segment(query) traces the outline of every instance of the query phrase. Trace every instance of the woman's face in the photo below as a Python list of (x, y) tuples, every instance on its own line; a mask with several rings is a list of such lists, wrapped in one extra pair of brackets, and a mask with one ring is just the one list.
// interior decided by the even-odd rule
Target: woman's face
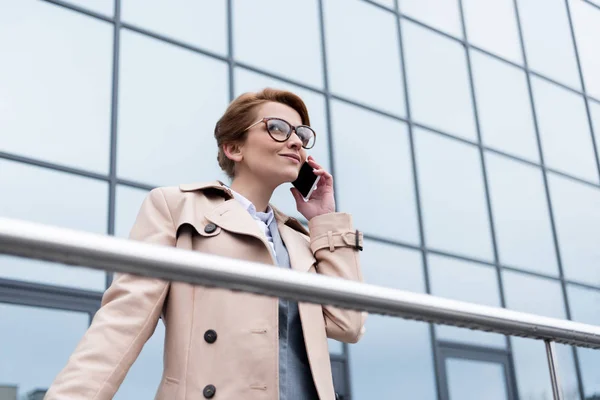
[[(264, 182), (274, 186), (287, 182), (294, 181), (297, 177), (301, 166), (306, 160), (306, 150), (302, 148), (302, 143), (299, 137), (293, 132), (286, 142), (278, 142), (272, 139), (267, 131), (264, 123), (260, 123), (248, 130), (246, 139), (240, 148), (242, 159), (236, 167), (238, 171), (242, 169), (245, 173), (250, 173)], [(256, 121), (266, 117), (276, 117), (286, 121), (294, 127), (303, 124), (300, 115), (292, 108), (284, 104), (273, 102), (268, 102), (258, 107), (255, 111)]]

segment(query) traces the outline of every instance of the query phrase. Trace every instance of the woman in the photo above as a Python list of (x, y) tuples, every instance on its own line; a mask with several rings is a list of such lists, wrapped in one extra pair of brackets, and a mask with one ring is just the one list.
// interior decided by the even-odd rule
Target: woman
[[(162, 316), (166, 327), (163, 377), (156, 396), (157, 400), (218, 399), (270, 400), (335, 399), (326, 337), (353, 343), (360, 338), (365, 315), (359, 312), (244, 293), (124, 274), (117, 277), (104, 295), (101, 307), (84, 337), (47, 393), (46, 399), (111, 399)], [(312, 147), (316, 136), (309, 126), (308, 112), (302, 100), (290, 92), (267, 89), (257, 93), (247, 93), (234, 100), (216, 125), (215, 136), (218, 146), (218, 163), (233, 181), (229, 187), (219, 182), (153, 189), (144, 201), (130, 235), (132, 239), (251, 261), (358, 281), (362, 280), (358, 259), (358, 250), (362, 244), (362, 235), (352, 227), (350, 215), (335, 212), (332, 176), (309, 156), (307, 161), (321, 178), (309, 201), (305, 202), (297, 190), (292, 189), (298, 210), (308, 221), (309, 234), (297, 220), (284, 215), (269, 204), (272, 193), (281, 184), (295, 180), (302, 164), (307, 159), (306, 148)]]

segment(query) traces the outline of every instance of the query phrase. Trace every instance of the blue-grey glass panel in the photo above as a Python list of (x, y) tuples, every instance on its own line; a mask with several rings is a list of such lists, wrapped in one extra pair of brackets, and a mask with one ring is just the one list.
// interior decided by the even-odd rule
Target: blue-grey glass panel
[(398, 0), (400, 9), (402, 13), (428, 25), (457, 37), (462, 38), (462, 26), (459, 5), (459, 0)]
[[(567, 285), (567, 291), (572, 319), (579, 322), (600, 326), (600, 289), (597, 290), (579, 287), (574, 285)], [(591, 349), (577, 348), (585, 396), (593, 399), (595, 395), (600, 395), (600, 374), (597, 373), (600, 371), (600, 351)]]
[[(566, 314), (560, 282), (555, 280), (540, 278), (509, 271), (503, 271), (503, 284), (507, 308), (549, 317), (566, 319)], [(544, 398), (544, 396), (551, 396), (552, 390), (548, 371), (546, 351), (544, 342), (539, 340), (511, 337), (517, 382), (520, 398)], [(562, 391), (565, 399), (573, 400), (578, 399), (578, 387), (573, 356), (571, 347), (557, 344), (555, 348)]]
[(468, 38), (470, 43), (519, 64), (522, 64), (522, 55), (517, 20), (513, 0), (493, 0), (489, 1), (471, 0), (462, 0)]
[(592, 5), (584, 1), (570, 0), (569, 2), (577, 46), (586, 89), (587, 93), (600, 99), (600, 58), (598, 50), (598, 38), (600, 38), (600, 2), (596, 1), (597, 6)]
[(405, 115), (404, 92), (400, 62), (397, 25), (394, 14), (373, 6), (361, 0), (324, 0), (325, 34), (327, 53), (329, 88), (334, 93), (397, 115)]
[[(564, 0), (520, 0), (518, 4), (525, 49), (528, 62), (530, 68), (551, 78), (580, 90), (580, 84), (574, 49)], [(542, 11), (544, 17), (540, 18)]]
[(227, 0), (200, 1), (184, 0), (171, 0), (167, 2), (159, 0), (121, 0), (122, 21), (164, 35), (170, 38), (196, 46), (206, 50), (225, 55), (227, 51)]
[(227, 64), (141, 35), (127, 30), (122, 30), (121, 41), (119, 98), (118, 173), (121, 178), (136, 180), (155, 185), (174, 185), (187, 182), (208, 181), (226, 178), (217, 163), (217, 147), (213, 134), (215, 124), (224, 111), (228, 103), (228, 79)]
[(539, 154), (531, 105), (525, 72), (509, 64), (497, 60), (477, 51), (472, 51), (471, 56), (474, 82), (482, 140), (484, 145), (504, 152), (539, 163)]
[[(82, 8), (108, 16), (113, 18), (114, 12), (114, 0), (63, 0), (66, 2)], [(121, 0), (121, 3), (126, 3), (127, 1)]]
[[(366, 331), (363, 338), (349, 349), (351, 375), (350, 380), (353, 399), (362, 400), (396, 398), (400, 392), (406, 398), (429, 400), (436, 399), (436, 392), (431, 351), (431, 341), (427, 324), (397, 318), (369, 315), (366, 321)], [(416, 292), (424, 292), (424, 283), (421, 256), (420, 252), (366, 240), (365, 251), (360, 255), (365, 282), (378, 285)]]
[(489, 362), (452, 358), (447, 358), (446, 364), (449, 398), (449, 400), (508, 400), (505, 371), (503, 364)]
[(596, 102), (590, 99), (588, 105), (589, 103), (590, 114), (592, 122), (592, 128), (594, 132), (598, 155), (600, 156), (600, 103)]
[(553, 174), (549, 174), (549, 183), (562, 262), (564, 274), (566, 278), (600, 286), (600, 246), (598, 246), (598, 238), (600, 238), (600, 192), (598, 188), (579, 183)]
[[(236, 68), (234, 78), (235, 82), (236, 96), (249, 91), (254, 92), (264, 89), (266, 87), (288, 90), (300, 96), (307, 106), (309, 113), (311, 125), (317, 134), (317, 139), (314, 147), (307, 151), (320, 164), (327, 170), (331, 172), (331, 163), (329, 157), (329, 142), (326, 119), (325, 100), (324, 95), (311, 91), (241, 68)], [(305, 219), (296, 209), (296, 204), (294, 199), (290, 192), (291, 184), (283, 184), (278, 187), (273, 194), (271, 201), (278, 209), (291, 216), (302, 219)]]
[(546, 274), (558, 275), (558, 268), (547, 201), (541, 169), (491, 153), (485, 153), (488, 176), (488, 180), (500, 262), (503, 264)]
[(319, 17), (319, 6), (317, 0), (291, 1), (269, 0), (233, 0), (234, 42), (234, 56), (240, 61), (271, 72), (320, 88), (323, 86), (322, 50)]
[(18, 386), (18, 397), (14, 398), (27, 399), (27, 395), (38, 390), (44, 391), (48, 389), (55, 377), (66, 364), (72, 352), (88, 327), (89, 318), (88, 314), (84, 313), (47, 309), (5, 304), (0, 303), (0, 319), (3, 327), (0, 331), (0, 342), (2, 346), (0, 361), (1, 386)]
[(149, 193), (145, 190), (119, 185), (116, 191), (115, 225), (115, 236), (125, 238), (129, 237), (130, 231), (134, 224), (139, 211), (144, 200)]
[[(496, 268), (436, 255), (428, 255), (428, 261), (430, 276), (431, 291), (433, 295), (456, 300), (497, 307), (501, 306), (499, 289)], [(443, 340), (504, 348), (507, 344), (503, 335), (448, 326), (436, 325), (437, 340)]]
[(412, 118), (416, 121), (445, 132), (476, 141), (476, 132), (472, 100), (466, 60), (465, 49), (461, 44), (408, 21), (404, 21), (402, 27), (406, 61)]
[(388, 8), (393, 10), (395, 6), (394, 4), (394, 0), (374, 0), (374, 2), (378, 3)]
[(538, 120), (541, 142), (546, 164), (549, 167), (598, 184), (598, 171), (593, 150), (591, 134), (583, 97), (558, 86), (536, 77), (532, 77), (533, 92)]
[(410, 149), (407, 126), (402, 122), (338, 101), (331, 101), (334, 139), (335, 165), (336, 174), (335, 178), (339, 210), (352, 213), (355, 225), (365, 232), (376, 236), (418, 243), (419, 237)]
[(477, 147), (465, 144), (419, 128), (415, 128), (416, 155), (427, 246), (433, 248), (489, 260), (493, 259), (490, 231), (479, 151)]
[[(104, 182), (55, 171), (4, 160), (0, 160), (0, 186), (2, 190), (0, 197), (0, 216), (102, 234), (106, 233), (107, 227), (108, 197), (108, 185)], [(101, 271), (36, 261), (31, 259), (11, 257), (0, 255), (0, 276), (4, 278), (102, 291), (105, 287), (105, 274)]]
[(0, 0), (0, 53), (3, 57), (0, 66), (0, 150), (47, 161), (108, 174), (109, 161), (112, 72), (112, 25), (43, 1), (22, 0), (18, 1)]
[(114, 398), (117, 400), (142, 399), (153, 399), (161, 381), (163, 370), (163, 353), (165, 332), (165, 328), (162, 320), (159, 320), (154, 333), (151, 338), (147, 341), (138, 357), (128, 372), (125, 379), (119, 388)]

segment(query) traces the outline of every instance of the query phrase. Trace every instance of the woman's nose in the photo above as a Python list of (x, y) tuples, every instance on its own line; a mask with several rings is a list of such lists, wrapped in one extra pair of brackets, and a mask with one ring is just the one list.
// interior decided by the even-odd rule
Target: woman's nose
[(302, 142), (298, 135), (297, 135), (295, 131), (294, 131), (288, 140), (288, 146), (291, 148), (298, 148), (298, 149), (302, 147)]

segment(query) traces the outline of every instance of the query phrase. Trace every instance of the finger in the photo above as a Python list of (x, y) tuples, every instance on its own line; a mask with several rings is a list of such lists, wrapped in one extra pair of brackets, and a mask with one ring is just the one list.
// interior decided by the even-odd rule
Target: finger
[(321, 165), (316, 162), (312, 156), (309, 156), (309, 158), (307, 160), (310, 166), (316, 169), (322, 169)]

